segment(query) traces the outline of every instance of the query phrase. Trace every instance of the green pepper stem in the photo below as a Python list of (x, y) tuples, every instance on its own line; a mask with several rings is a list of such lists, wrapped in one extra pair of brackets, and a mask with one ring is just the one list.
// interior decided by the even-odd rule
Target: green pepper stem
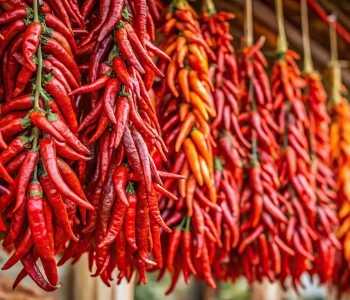
[(32, 150), (36, 151), (38, 146), (39, 135), (39, 131), (38, 127), (35, 126), (33, 129), (33, 134), (34, 138), (32, 148)]
[[(38, 61), (37, 72), (36, 82), (35, 89), (34, 108), (35, 109), (39, 109), (39, 100), (41, 89), (42, 71), (43, 61), (42, 63), (42, 58), (41, 43), (39, 43), (37, 54)], [(33, 3), (34, 22), (39, 22), (39, 21), (38, 0), (34, 0)]]
[(38, 0), (34, 0), (33, 3), (33, 16), (34, 22), (39, 22), (38, 4)]

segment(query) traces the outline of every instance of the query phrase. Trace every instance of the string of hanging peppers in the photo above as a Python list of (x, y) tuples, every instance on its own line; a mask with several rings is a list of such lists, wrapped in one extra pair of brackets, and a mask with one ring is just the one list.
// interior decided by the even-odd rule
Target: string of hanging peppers
[[(201, 17), (186, 0), (173, 0), (168, 7), (157, 0), (0, 0), (0, 178), (0, 226), (2, 246), (11, 256), (1, 267), (6, 270), (19, 263), (23, 266), (14, 283), (15, 288), (27, 275), (45, 291), (53, 291), (60, 286), (57, 267), (86, 255), (90, 272), (109, 286), (115, 278), (118, 284), (125, 278), (129, 283), (136, 273), (137, 284), (147, 283), (147, 272), (158, 271), (158, 281), (168, 272), (172, 280), (166, 294), (172, 293), (182, 273), (185, 282), (189, 283), (191, 275), (213, 288), (221, 281), (234, 281), (243, 275), (250, 284), (257, 280), (280, 281), (285, 288), (289, 279), (297, 290), (302, 285), (301, 274), (318, 275), (321, 284), (333, 283), (341, 294), (349, 290), (349, 216), (348, 163), (347, 138), (349, 119), (348, 101), (340, 95), (340, 69), (333, 54), (332, 63), (334, 77), (331, 94), (331, 114), (327, 110), (327, 94), (322, 84), (321, 77), (313, 67), (308, 34), (307, 3), (332, 27), (333, 47), (336, 29), (346, 40), (346, 31), (326, 16), (314, 0), (301, 0), (304, 53), (304, 72), (298, 66), (299, 55), (288, 48), (284, 31), (282, 0), (275, 0), (279, 35), (276, 60), (269, 75), (268, 62), (263, 53), (264, 36), (254, 41), (252, 18), (253, 1), (246, 1), (245, 36), (238, 50), (234, 50), (230, 24), (235, 17), (233, 13), (216, 11), (213, 0), (203, 0)], [(161, 27), (158, 39), (156, 26)]]

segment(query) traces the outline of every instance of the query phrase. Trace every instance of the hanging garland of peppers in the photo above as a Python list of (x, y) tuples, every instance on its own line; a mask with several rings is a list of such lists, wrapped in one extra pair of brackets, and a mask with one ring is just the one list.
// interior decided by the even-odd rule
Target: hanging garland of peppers
[[(151, 155), (152, 150), (158, 151), (165, 161), (167, 149), (162, 140), (158, 123), (150, 97), (147, 91), (152, 85), (154, 75), (164, 77), (163, 73), (154, 65), (152, 53), (167, 61), (169, 57), (153, 45), (149, 37), (153, 35), (153, 26), (149, 26), (147, 19), (147, 7), (138, 1), (130, 2), (127, 7), (123, 1), (111, 1), (109, 13), (104, 5), (100, 10), (101, 15), (107, 16), (104, 22), (99, 22), (86, 38), (82, 39), (81, 47), (95, 47), (91, 54), (88, 78), (90, 82), (73, 91), (71, 95), (86, 93), (91, 95), (91, 110), (84, 115), (78, 130), (88, 146), (96, 145), (92, 181), (80, 173), (87, 188), (87, 194), (95, 210), (87, 214), (80, 241), (71, 243), (59, 263), (62, 264), (72, 256), (75, 260), (85, 251), (89, 252), (90, 267), (96, 266), (95, 276), (99, 275), (108, 287), (115, 267), (119, 269), (118, 282), (125, 278), (130, 282), (135, 266), (139, 275), (138, 283), (146, 283), (146, 268), (156, 265), (162, 267), (162, 255), (160, 243), (160, 228), (169, 233), (170, 229), (161, 218), (158, 206), (157, 191), (166, 197), (177, 198), (163, 187), (163, 180), (168, 178), (177, 179), (176, 175), (158, 171)], [(91, 168), (86, 162), (82, 162), (81, 172)], [(97, 44), (91, 45), (95, 39)]]
[(322, 84), (320, 76), (313, 68), (308, 32), (307, 5), (306, 0), (301, 0), (302, 10), (304, 55), (304, 77), (307, 87), (304, 93), (304, 102), (307, 107), (310, 120), (309, 136), (310, 154), (312, 166), (313, 177), (313, 186), (317, 199), (316, 223), (315, 228), (318, 233), (318, 239), (314, 241), (315, 261), (311, 273), (318, 275), (322, 284), (327, 284), (331, 279), (333, 275), (336, 253), (341, 247), (335, 236), (335, 232), (339, 224), (336, 214), (335, 200), (336, 196), (335, 190), (335, 181), (331, 169), (331, 153), (329, 135), (330, 116), (327, 111), (327, 95)]
[[(277, 124), (273, 112), (273, 106), (269, 81), (266, 72), (267, 62), (261, 51), (264, 41), (263, 37), (252, 45), (252, 25), (248, 23), (246, 27), (246, 45), (242, 50), (239, 57), (240, 79), (243, 96), (241, 102), (240, 127), (247, 140), (245, 151), (248, 155), (246, 161), (244, 182), (241, 200), (241, 224), (240, 231), (242, 235), (238, 250), (238, 254), (242, 255), (243, 274), (247, 277), (248, 281), (259, 280), (266, 277), (271, 281), (278, 277), (281, 271), (281, 257), (283, 252), (289, 252), (293, 255), (293, 250), (286, 245), (281, 228), (289, 223), (286, 214), (289, 208), (284, 197), (279, 193), (280, 181), (276, 163), (280, 154), (280, 150), (275, 137), (281, 132)], [(247, 20), (251, 14), (251, 2), (247, 3)]]
[(245, 154), (236, 137), (236, 129), (242, 137), (238, 124), (239, 102), (240, 94), (238, 78), (238, 68), (234, 49), (231, 44), (233, 38), (230, 32), (229, 21), (233, 19), (235, 15), (225, 12), (216, 12), (213, 1), (205, 1), (201, 18), (201, 29), (205, 39), (218, 58), (209, 60), (209, 77), (215, 88), (213, 97), (217, 113), (211, 124), (211, 131), (216, 145), (214, 149), (214, 171), (215, 186), (221, 211), (211, 211), (205, 217), (212, 231), (218, 242), (215, 255), (212, 260), (214, 276), (219, 279), (233, 278), (238, 270), (230, 267), (235, 256), (231, 256), (232, 249), (237, 247), (240, 238), (239, 227), (240, 205), (239, 201), (242, 182), (242, 163), (241, 156)]
[(280, 277), (283, 284), (290, 275), (296, 288), (299, 284), (302, 273), (310, 269), (310, 264), (315, 260), (312, 245), (312, 241), (316, 239), (317, 235), (313, 228), (315, 222), (316, 202), (316, 196), (312, 187), (312, 178), (311, 160), (309, 154), (308, 131), (310, 123), (302, 97), (302, 90), (305, 84), (295, 60), (299, 58), (296, 53), (288, 49), (283, 27), (282, 2), (277, 0), (276, 7), (279, 23), (278, 58), (273, 67), (271, 76), (272, 96), (274, 100), (273, 106), (275, 111), (277, 121), (280, 127), (280, 142), (283, 146), (279, 164), (279, 178), (281, 185), (281, 193), (286, 200), (288, 211), (286, 211), (290, 216), (289, 221), (286, 226), (280, 226), (286, 248), (283, 252), (282, 259), (282, 268)]
[[(27, 274), (44, 290), (54, 290), (58, 285), (58, 274), (54, 256), (61, 252), (62, 245), (71, 239), (76, 240), (76, 236), (72, 229), (75, 223), (75, 208), (92, 210), (93, 208), (87, 199), (74, 171), (66, 161), (87, 160), (90, 152), (75, 135), (78, 125), (74, 104), (74, 98), (68, 96), (69, 91), (80, 83), (81, 77), (78, 67), (71, 54), (75, 44), (72, 34), (59, 19), (48, 13), (43, 14), (35, 0), (32, 9), (15, 9), (0, 16), (1, 21), (11, 22), (1, 33), (4, 38), (1, 44), (1, 56), (4, 62), (2, 75), (4, 80), (4, 94), (5, 102), (1, 108), (2, 120), (1, 134), (3, 150), (0, 154), (2, 177), (7, 183), (0, 200), (1, 206), (1, 215), (10, 221), (9, 229), (3, 243), (5, 250), (16, 250), (2, 268), (7, 270), (20, 260), (23, 267), (14, 284), (15, 287)], [(47, 280), (43, 276), (35, 262), (40, 258)], [(54, 61), (61, 67), (54, 67)]]
[(213, 87), (208, 74), (208, 56), (215, 58), (214, 54), (201, 34), (197, 15), (186, 1), (173, 1), (165, 18), (165, 22), (162, 29), (167, 38), (161, 43), (161, 48), (172, 58), (171, 62), (160, 66), (166, 75), (166, 80), (162, 81), (158, 96), (158, 115), (163, 117), (161, 124), (164, 140), (169, 150), (169, 170), (174, 173), (178, 173), (186, 178), (177, 182), (173, 180), (167, 180), (164, 185), (180, 200), (176, 202), (161, 198), (160, 203), (162, 214), (168, 226), (174, 228), (172, 233), (164, 238), (163, 249), (165, 261), (160, 277), (168, 270), (172, 276), (172, 283), (167, 293), (171, 293), (182, 270), (187, 283), (191, 274), (200, 279), (204, 279), (210, 287), (215, 287), (211, 272), (211, 264), (217, 241), (207, 222), (213, 222), (205, 209), (220, 210), (216, 203), (217, 197), (214, 180), (212, 145), (213, 141), (210, 131), (209, 119), (216, 116), (215, 108), (211, 93)]

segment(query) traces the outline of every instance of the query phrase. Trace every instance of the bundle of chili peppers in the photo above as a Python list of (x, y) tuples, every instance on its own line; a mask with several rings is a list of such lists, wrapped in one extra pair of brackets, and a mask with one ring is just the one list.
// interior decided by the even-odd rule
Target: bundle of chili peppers
[[(93, 210), (72, 167), (76, 161), (89, 160), (90, 151), (76, 136), (78, 124), (75, 108), (75, 99), (67, 94), (73, 89), (79, 86), (81, 75), (72, 54), (75, 44), (72, 32), (53, 14), (43, 12), (38, 6), (38, 1), (33, 1), (33, 8), (14, 8), (0, 15), (0, 23), (8, 25), (0, 30), (3, 38), (0, 44), (0, 53), (2, 64), (2, 83), (1, 129), (1, 175), (0, 220), (4, 221), (8, 230), (2, 245), (7, 250), (15, 249), (12, 255), (1, 269), (8, 269), (20, 260), (23, 267), (14, 284), (15, 287), (27, 274), (41, 287), (46, 290), (54, 290), (58, 285), (58, 278), (55, 255), (61, 253), (66, 241), (78, 239), (73, 228), (80, 221), (87, 209)], [(43, 276), (35, 262), (40, 258), (47, 280)], [(75, 211), (80, 208), (80, 214)]]
[[(78, 176), (84, 185), (94, 210), (88, 213), (82, 227), (80, 240), (71, 242), (59, 263), (62, 264), (73, 256), (75, 262), (86, 250), (89, 255), (90, 270), (95, 264), (94, 276), (100, 276), (107, 286), (112, 278), (112, 274), (116, 267), (119, 271), (118, 278), (119, 283), (124, 277), (130, 282), (135, 266), (139, 275), (138, 283), (146, 283), (146, 269), (155, 266), (162, 267), (162, 251), (160, 243), (160, 231), (171, 232), (170, 228), (162, 220), (158, 206), (157, 191), (166, 198), (178, 199), (163, 186), (163, 180), (182, 178), (174, 174), (158, 171), (151, 153), (158, 153), (164, 161), (168, 151), (160, 135), (160, 129), (148, 91), (152, 85), (154, 76), (164, 77), (163, 73), (157, 68), (153, 61), (153, 52), (162, 60), (171, 60), (168, 56), (153, 45), (149, 37), (153, 35), (153, 27), (147, 22), (148, 8), (144, 1), (111, 1), (109, 8), (101, 2), (99, 12), (99, 21), (86, 38), (82, 39), (79, 45), (79, 52), (83, 48), (93, 48), (89, 63), (88, 83), (73, 91), (70, 95), (87, 94), (90, 102), (82, 107), (82, 119), (78, 129), (84, 143), (93, 149), (94, 157), (90, 162), (81, 162), (78, 168)], [(86, 173), (92, 174), (92, 178), (86, 177)]]
[(302, 11), (304, 54), (304, 76), (306, 87), (304, 94), (304, 101), (310, 121), (308, 130), (312, 176), (312, 187), (315, 193), (317, 201), (316, 220), (313, 226), (319, 237), (313, 243), (315, 255), (315, 260), (312, 266), (311, 274), (318, 274), (321, 284), (327, 284), (332, 278), (334, 272), (336, 253), (341, 247), (340, 242), (335, 238), (335, 233), (339, 224), (336, 212), (336, 206), (335, 179), (333, 175), (332, 168), (329, 128), (331, 119), (327, 111), (327, 94), (322, 84), (320, 75), (313, 68), (308, 31), (307, 0), (302, 0), (301, 5)]
[(322, 284), (329, 282), (333, 274), (336, 255), (336, 251), (342, 248), (334, 233), (338, 227), (339, 223), (336, 213), (336, 203), (335, 182), (331, 166), (331, 156), (329, 136), (329, 132), (330, 118), (326, 108), (327, 96), (320, 80), (320, 75), (314, 71), (309, 72), (304, 75), (307, 85), (307, 91), (305, 95), (305, 102), (309, 109), (310, 123), (309, 134), (310, 132), (309, 140), (313, 177), (313, 187), (317, 200), (317, 205), (315, 230), (318, 234), (318, 238), (314, 242), (315, 260), (311, 274), (317, 274)]
[(207, 1), (201, 19), (201, 29), (204, 37), (210, 47), (216, 54), (216, 58), (210, 57), (209, 62), (209, 78), (214, 84), (213, 98), (217, 113), (210, 126), (214, 141), (214, 171), (215, 187), (218, 198), (218, 204), (222, 211), (216, 210), (208, 211), (206, 219), (213, 221), (213, 232), (218, 240), (212, 268), (215, 277), (222, 280), (233, 279), (233, 274), (237, 274), (237, 268), (232, 268), (232, 260), (237, 259), (232, 255), (232, 249), (236, 248), (240, 239), (240, 195), (243, 179), (242, 175), (243, 169), (242, 157), (245, 157), (245, 152), (240, 143), (240, 138), (245, 140), (239, 126), (238, 120), (241, 92), (239, 87), (238, 68), (234, 49), (231, 45), (233, 38), (230, 32), (229, 21), (235, 17), (231, 13), (217, 12), (212, 1)]
[[(350, 214), (350, 205), (349, 203), (350, 191), (348, 187), (349, 162), (348, 141), (350, 113), (350, 107), (348, 101), (345, 97), (346, 92), (341, 83), (341, 72), (339, 62), (333, 57), (331, 68), (331, 83), (331, 114), (332, 120), (330, 128), (330, 151), (333, 170), (335, 170), (335, 177), (336, 199), (338, 210), (338, 217), (340, 224), (337, 236), (342, 245), (342, 249), (336, 254), (335, 265), (335, 269), (333, 273), (333, 283), (336, 288), (339, 298), (342, 294), (349, 293), (350, 273), (349, 265), (350, 257), (350, 238), (349, 234)], [(332, 53), (332, 56), (337, 55)]]
[(215, 58), (214, 54), (200, 32), (197, 13), (188, 5), (187, 1), (173, 1), (165, 18), (165, 22), (162, 29), (167, 38), (162, 42), (161, 47), (172, 59), (170, 63), (160, 65), (160, 69), (166, 74), (166, 78), (157, 92), (159, 110), (158, 114), (161, 119), (161, 124), (164, 140), (169, 150), (167, 166), (170, 172), (179, 173), (187, 179), (177, 181), (167, 180), (164, 185), (179, 198), (177, 202), (161, 198), (160, 203), (162, 214), (168, 226), (174, 228), (172, 233), (168, 236), (164, 236), (163, 244), (165, 263), (158, 278), (161, 278), (167, 269), (172, 277), (172, 283), (167, 293), (171, 293), (182, 271), (186, 282), (190, 281), (188, 276), (194, 275), (199, 279), (204, 279), (210, 287), (215, 287), (211, 271), (211, 265), (214, 257), (216, 244), (221, 243), (212, 218), (207, 210), (221, 211), (217, 203), (217, 196), (214, 183), (213, 156), (212, 148), (213, 140), (210, 131), (209, 119), (216, 116), (215, 107), (211, 93), (213, 88), (208, 71), (208, 56)]
[(277, 138), (280, 133), (280, 129), (275, 120), (270, 85), (265, 69), (267, 66), (267, 62), (261, 51), (265, 39), (261, 38), (254, 44), (250, 43), (247, 36), (247, 45), (241, 51), (239, 58), (240, 77), (241, 89), (243, 94), (240, 105), (239, 125), (245, 137), (245, 151), (247, 155), (244, 173), (244, 182), (241, 194), (241, 223), (240, 230), (242, 237), (237, 252), (243, 256), (242, 266), (244, 274), (250, 283), (254, 280), (261, 280), (265, 277), (272, 281), (279, 277), (283, 267), (281, 258), (284, 252), (293, 255), (293, 251), (284, 240), (284, 235), (280, 228), (288, 224), (287, 214), (290, 210), (285, 198), (279, 191), (281, 184), (277, 167), (277, 160), (280, 155), (280, 148), (277, 142)]
[[(78, 259), (83, 252), (89, 252), (91, 265), (94, 261), (96, 265), (95, 275), (100, 275), (107, 285), (116, 266), (120, 269), (119, 278), (127, 277), (129, 281), (136, 265), (140, 275), (140, 282), (146, 282), (145, 267), (162, 264), (160, 240), (160, 227), (170, 232), (160, 216), (156, 191), (173, 199), (177, 198), (163, 188), (162, 180), (169, 178), (178, 179), (176, 175), (158, 171), (150, 154), (158, 149), (165, 160), (167, 150), (159, 134), (159, 127), (150, 98), (147, 91), (152, 84), (154, 75), (163, 76), (160, 70), (154, 65), (152, 52), (169, 61), (168, 56), (153, 45), (150, 40), (153, 33), (153, 27), (148, 18), (148, 7), (145, 1), (115, 1), (101, 2), (99, 21), (96, 25), (102, 28), (91, 35), (95, 45), (91, 45), (88, 37), (79, 40), (78, 56), (84, 46), (93, 49), (89, 61), (88, 85), (80, 86), (81, 74), (73, 54), (76, 47), (71, 30), (52, 14), (38, 14), (38, 1), (33, 1), (33, 11), (29, 8), (7, 12), (0, 16), (4, 22), (13, 22), (1, 32), (4, 38), (0, 45), (1, 55), (5, 55), (3, 76), (13, 76), (4, 80), (4, 96), (7, 102), (1, 107), (2, 119), (2, 177), (7, 183), (2, 186), (1, 214), (12, 221), (4, 243), (9, 250), (14, 246), (16, 250), (3, 268), (8, 268), (20, 260), (25, 268), (16, 281), (15, 285), (28, 273), (38, 285), (47, 290), (56, 288), (58, 281), (54, 255), (63, 252), (59, 266), (71, 257)], [(42, 276), (35, 263), (40, 256), (48, 281)], [(76, 95), (89, 92), (90, 100), (83, 103)], [(87, 170), (93, 174), (92, 180), (86, 176)], [(36, 78), (32, 87), (30, 81), (34, 74)], [(79, 125), (76, 110), (76, 103), (79, 110)], [(23, 10), (27, 19), (23, 22)], [(62, 9), (58, 2), (52, 1)], [(152, 253), (156, 263), (151, 260)], [(79, 133), (82, 143), (77, 137)]]
[[(308, 271), (312, 274), (317, 273), (320, 277), (322, 282), (327, 282), (330, 278), (333, 267), (335, 250), (340, 245), (334, 234), (337, 226), (337, 220), (335, 216), (335, 208), (332, 202), (334, 195), (331, 189), (332, 178), (321, 171), (330, 167), (319, 155), (323, 151), (327, 153), (327, 133), (323, 134), (315, 127), (326, 126), (327, 118), (320, 108), (325, 105), (325, 96), (322, 92), (322, 86), (316, 82), (317, 78), (307, 75), (304, 81), (295, 61), (299, 56), (286, 48), (285, 38), (281, 34), (279, 57), (272, 71), (271, 81), (275, 112), (282, 132), (280, 141), (283, 145), (283, 150), (279, 164), (279, 173), (281, 185), (281, 191), (289, 206), (289, 224), (280, 228), (284, 234), (286, 244), (291, 248), (296, 255), (285, 253), (282, 257), (282, 270), (280, 280), (284, 284), (288, 276), (292, 277), (293, 283), (296, 288), (301, 285), (300, 279), (303, 272)], [(308, 92), (303, 99), (302, 90), (308, 82)], [(306, 107), (308, 103), (310, 112), (308, 115)], [(314, 150), (315, 144), (319, 145), (318, 150)], [(318, 103), (319, 107), (314, 109), (315, 103)], [(316, 120), (316, 112), (320, 115)]]
[(349, 230), (350, 222), (350, 207), (349, 200), (350, 194), (348, 182), (349, 167), (348, 142), (350, 110), (349, 104), (346, 99), (341, 97), (339, 100), (332, 105), (332, 115), (333, 121), (331, 125), (330, 136), (332, 165), (336, 171), (336, 175), (337, 201), (339, 208), (338, 216), (340, 221), (340, 226), (337, 235), (343, 247), (342, 252), (337, 254), (336, 261), (336, 270), (334, 273), (333, 279), (335, 284), (338, 288), (339, 293), (349, 292), (350, 274), (349, 268), (350, 250), (349, 252), (350, 242)]

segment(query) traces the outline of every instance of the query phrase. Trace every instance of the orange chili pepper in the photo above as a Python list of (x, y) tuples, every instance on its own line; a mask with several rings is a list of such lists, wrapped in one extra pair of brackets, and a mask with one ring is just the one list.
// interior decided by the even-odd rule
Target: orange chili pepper
[(205, 120), (207, 121), (209, 120), (209, 116), (205, 106), (202, 100), (196, 93), (191, 91), (190, 94), (190, 102), (193, 106), (199, 110)]
[(209, 97), (208, 92), (205, 88), (203, 84), (199, 79), (197, 75), (197, 72), (192, 70), (192, 71), (189, 72), (189, 77), (190, 89), (196, 92), (204, 102), (210, 104), (211, 101), (210, 101)]
[(186, 138), (183, 145), (184, 145), (184, 152), (185, 154), (190, 167), (199, 186), (203, 186), (203, 176), (201, 170), (198, 153), (197, 152), (195, 146), (190, 138)]
[(199, 161), (201, 169), (202, 177), (203, 175), (203, 180), (206, 186), (209, 188), (213, 185), (213, 180), (212, 180), (208, 166), (204, 158), (200, 155), (199, 156)]
[(195, 109), (192, 111), (195, 116), (197, 121), (199, 125), (199, 127), (201, 131), (205, 137), (206, 138), (208, 138), (210, 135), (210, 127), (209, 125), (203, 117), (199, 110), (197, 109)]
[(190, 92), (188, 78), (188, 71), (185, 67), (178, 72), (178, 77), (177, 77), (179, 84), (180, 89), (183, 96), (187, 103), (188, 102), (190, 101)]
[(185, 200), (186, 200), (187, 214), (190, 218), (193, 214), (193, 203), (194, 195), (196, 187), (196, 180), (193, 174), (192, 173), (186, 181), (186, 196)]
[(191, 108), (189, 104), (187, 103), (182, 103), (179, 108), (179, 118), (182, 123), (186, 118), (186, 117), (189, 112)]
[(164, 33), (168, 34), (172, 31), (175, 26), (177, 22), (176, 18), (172, 18), (168, 20), (164, 25), (162, 29), (163, 29)]
[(177, 99), (179, 96), (178, 90), (177, 89), (175, 85), (175, 80), (177, 72), (177, 66), (175, 60), (172, 60), (169, 64), (167, 69), (166, 78), (168, 86), (170, 90)]
[(184, 66), (184, 61), (186, 57), (188, 50), (188, 48), (185, 44), (181, 49), (181, 50), (177, 52), (177, 63), (180, 68), (183, 68)]
[(175, 144), (175, 151), (178, 153), (183, 143), (187, 137), (189, 135), (192, 128), (195, 124), (195, 122), (196, 120), (194, 115), (191, 112), (187, 114), (186, 118), (182, 124)]
[(196, 147), (199, 152), (204, 158), (209, 167), (210, 167), (212, 159), (211, 154), (206, 143), (205, 138), (203, 134), (200, 130), (196, 129), (193, 129), (191, 133), (191, 138)]
[[(186, 184), (187, 180), (179, 180), (178, 183), (178, 187), (180, 195), (185, 198), (186, 196)], [(189, 166), (187, 162), (185, 161), (182, 168), (180, 172), (180, 176), (181, 175), (185, 177), (188, 178), (188, 177), (190, 173)]]

